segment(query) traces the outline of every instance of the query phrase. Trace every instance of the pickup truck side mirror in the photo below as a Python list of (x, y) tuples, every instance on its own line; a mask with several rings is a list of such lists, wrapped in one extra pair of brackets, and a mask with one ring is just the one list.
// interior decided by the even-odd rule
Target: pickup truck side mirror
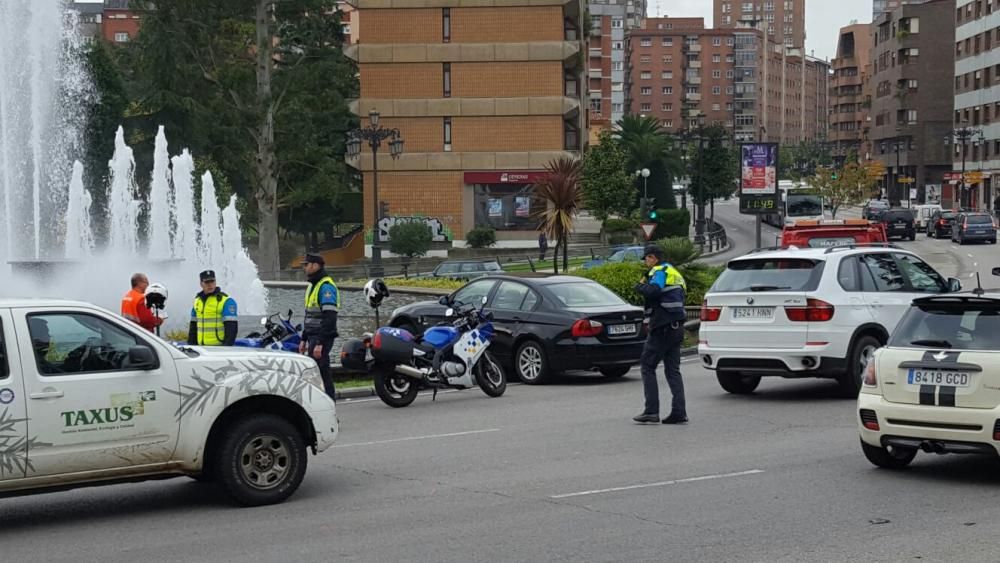
[(1000, 276), (1000, 267), (993, 267), (991, 271), (993, 276)]
[(147, 369), (154, 369), (158, 364), (157, 359), (152, 349), (146, 346), (134, 346), (129, 349), (129, 367), (136, 370)]
[[(954, 293), (961, 291), (962, 287), (960, 280), (953, 278), (948, 278), (948, 288), (949, 292)], [(994, 268), (994, 275), (1000, 275), (996, 273), (1000, 270), (1000, 268)]]

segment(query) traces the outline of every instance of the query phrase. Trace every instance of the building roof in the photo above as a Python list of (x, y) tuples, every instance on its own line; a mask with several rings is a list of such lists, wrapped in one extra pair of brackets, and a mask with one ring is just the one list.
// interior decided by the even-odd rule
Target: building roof
[(72, 2), (71, 8), (82, 15), (97, 14), (102, 14), (104, 10), (104, 6), (102, 3), (92, 2)]
[(125, 10), (129, 10), (129, 0), (104, 0), (104, 9)]

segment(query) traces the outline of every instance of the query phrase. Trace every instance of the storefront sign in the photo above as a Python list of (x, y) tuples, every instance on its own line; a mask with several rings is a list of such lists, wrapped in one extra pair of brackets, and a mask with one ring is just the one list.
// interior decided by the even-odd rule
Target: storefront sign
[(478, 172), (464, 172), (464, 184), (533, 184), (544, 180), (547, 175), (547, 171), (482, 171)]

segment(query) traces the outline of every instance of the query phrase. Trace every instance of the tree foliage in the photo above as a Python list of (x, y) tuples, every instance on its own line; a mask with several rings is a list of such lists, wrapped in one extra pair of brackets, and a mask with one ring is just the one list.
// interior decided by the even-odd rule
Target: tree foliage
[[(673, 179), (683, 175), (683, 165), (671, 137), (661, 126), (656, 118), (647, 116), (627, 115), (617, 122), (619, 129), (617, 133), (621, 143), (630, 156), (626, 173), (632, 173), (643, 168), (650, 169), (650, 174), (646, 190), (649, 196), (656, 199), (656, 206), (660, 208), (676, 208), (676, 202), (673, 195)], [(636, 197), (642, 196), (644, 188), (642, 177), (633, 180), (637, 190)]]
[(779, 178), (785, 180), (800, 181), (805, 178), (814, 176), (821, 167), (832, 165), (832, 160), (829, 149), (820, 142), (812, 141), (804, 141), (798, 144), (779, 147)]
[(356, 176), (343, 163), (345, 132), (356, 124), (345, 103), (357, 93), (355, 65), (342, 54), (343, 35), (336, 0), (221, 0), (212, 3), (193, 0), (160, 0), (145, 14), (142, 30), (124, 59), (135, 102), (129, 118), (130, 142), (151, 145), (157, 124), (165, 125), (172, 147), (189, 147), (194, 155), (208, 157), (221, 166), (240, 199), (256, 202), (250, 215), (258, 225), (261, 271), (277, 268), (277, 241), (279, 210), (289, 210), (284, 227), (301, 232), (327, 231), (336, 219), (339, 194), (356, 187)]
[(582, 200), (580, 181), (582, 166), (581, 161), (566, 157), (562, 157), (547, 164), (545, 179), (535, 185), (535, 195), (546, 204), (535, 216), (540, 222), (540, 228), (546, 235), (548, 239), (557, 241), (554, 253), (553, 265), (554, 273), (558, 273), (558, 248), (563, 247), (563, 270), (568, 270), (568, 260), (566, 253), (568, 246), (568, 238), (571, 231)]
[(399, 221), (389, 229), (389, 249), (392, 253), (403, 257), (408, 260), (417, 257), (425, 255), (430, 248), (432, 241), (432, 234), (429, 226), (424, 221)]
[(831, 211), (831, 217), (835, 218), (838, 211), (841, 207), (859, 205), (866, 201), (873, 194), (878, 178), (871, 170), (854, 162), (848, 162), (845, 166), (839, 169), (829, 168), (820, 168), (810, 180), (811, 185), (815, 192), (823, 197), (826, 205)]
[(734, 192), (738, 173), (737, 164), (736, 147), (726, 146), (725, 141), (728, 135), (724, 127), (712, 126), (699, 130), (698, 135), (707, 141), (707, 146), (700, 149), (695, 142), (690, 146), (691, 176), (690, 193), (696, 203), (702, 204), (721, 197), (727, 197)]
[(618, 140), (608, 132), (602, 132), (598, 144), (590, 147), (583, 159), (581, 185), (584, 205), (599, 221), (606, 222), (610, 215), (627, 216), (635, 206), (635, 191), (633, 180), (626, 171), (630, 156)]

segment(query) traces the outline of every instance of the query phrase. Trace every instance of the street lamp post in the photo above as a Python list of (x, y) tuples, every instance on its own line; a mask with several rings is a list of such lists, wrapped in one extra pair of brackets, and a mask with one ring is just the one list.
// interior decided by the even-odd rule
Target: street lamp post
[(648, 178), (650, 175), (650, 171), (647, 167), (640, 170), (636, 170), (635, 174), (636, 178), (643, 177), (643, 195), (640, 208), (640, 212), (644, 221), (647, 215), (648, 209), (647, 207), (648, 203), (647, 197), (648, 197), (647, 189), (648, 185)]
[(379, 224), (382, 218), (382, 204), (378, 196), (378, 151), (384, 141), (388, 143), (391, 158), (395, 160), (402, 154), (404, 142), (398, 129), (391, 129), (379, 126), (380, 113), (373, 109), (369, 113), (369, 126), (357, 128), (348, 132), (348, 139), (346, 145), (348, 157), (353, 159), (360, 156), (362, 142), (367, 144), (372, 153), (373, 179), (373, 200), (374, 214), (372, 246), (371, 277), (380, 277), (384, 275), (381, 257), (381, 237), (379, 233)]
[(959, 190), (959, 201), (960, 207), (966, 209), (971, 208), (971, 203), (968, 199), (968, 187), (965, 175), (966, 169), (967, 146), (970, 140), (974, 143), (984, 142), (985, 137), (981, 129), (967, 126), (963, 126), (955, 129), (945, 138), (945, 144), (950, 146), (952, 142), (960, 143), (961, 149), (962, 163), (961, 174), (962, 176)]

